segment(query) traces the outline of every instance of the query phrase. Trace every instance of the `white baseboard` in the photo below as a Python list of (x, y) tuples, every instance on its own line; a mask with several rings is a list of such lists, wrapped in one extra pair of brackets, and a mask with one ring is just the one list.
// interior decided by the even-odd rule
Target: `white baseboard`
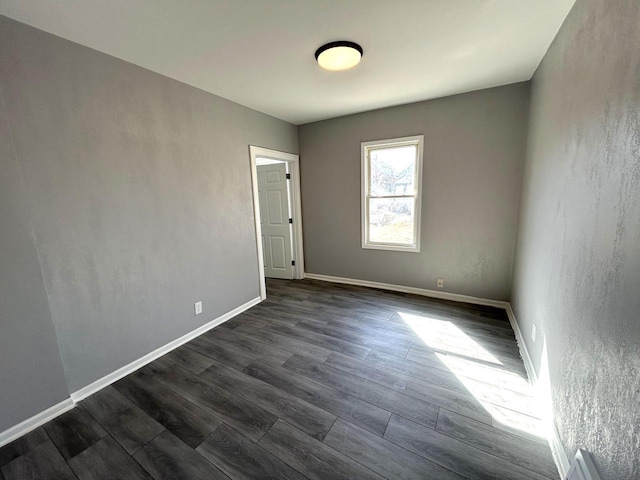
[(508, 303), (506, 311), (509, 321), (514, 332), (519, 350), (526, 370), (531, 383), (535, 386), (538, 381), (538, 376), (524, 339), (524, 337), (517, 321), (511, 305)]
[(336, 283), (348, 284), (386, 290), (419, 295), (434, 298), (460, 302), (506, 309), (509, 304), (508, 302), (445, 292), (406, 286), (371, 281), (339, 277), (308, 273), (305, 273), (305, 278)]
[(46, 423), (56, 417), (72, 409), (76, 405), (70, 397), (61, 402), (25, 420), (11, 428), (0, 433), (0, 447), (1, 447), (13, 441)]
[(78, 402), (133, 372), (195, 338), (234, 317), (262, 301), (259, 296), (230, 311), (226, 313), (186, 334), (126, 365), (82, 388), (72, 393), (71, 398), (74, 402)]
[[(559, 433), (552, 418), (545, 418), (546, 430), (548, 437), (548, 441), (552, 454), (554, 462), (562, 479), (564, 479), (570, 466), (569, 461), (561, 441)], [(529, 378), (535, 389), (540, 390), (539, 378), (526, 344), (522, 333), (512, 308), (509, 303), (506, 309), (509, 320), (515, 335), (519, 350)], [(550, 403), (550, 398), (543, 400)]]
[(570, 467), (570, 463), (563, 445), (561, 441), (559, 433), (553, 421), (549, 421), (548, 431), (549, 439), (549, 443), (554, 461), (557, 467), (562, 479), (565, 479), (568, 471)]

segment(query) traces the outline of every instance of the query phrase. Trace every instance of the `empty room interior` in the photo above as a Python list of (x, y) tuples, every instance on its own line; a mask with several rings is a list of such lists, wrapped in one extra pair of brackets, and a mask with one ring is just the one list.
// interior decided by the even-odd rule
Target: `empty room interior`
[(640, 2), (636, 0), (206, 0), (0, 0), (0, 479), (503, 479), (640, 480)]

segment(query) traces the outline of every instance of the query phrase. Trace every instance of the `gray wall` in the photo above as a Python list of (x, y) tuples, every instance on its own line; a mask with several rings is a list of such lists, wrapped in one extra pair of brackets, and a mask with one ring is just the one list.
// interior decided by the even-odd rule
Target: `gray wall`
[[(445, 278), (445, 291), (501, 300), (509, 299), (513, 255), (527, 121), (529, 87), (527, 82), (440, 99), (390, 108), (299, 126), (305, 258), (306, 272), (382, 282), (435, 290), (437, 278)], [(413, 253), (361, 249), (361, 177), (360, 142), (418, 134), (425, 135), (423, 179), (421, 253)]]
[[(578, 446), (593, 452), (604, 479), (640, 479), (640, 260), (640, 48), (640, 3), (636, 0), (578, 0), (534, 77), (532, 87), (531, 114), (513, 289), (513, 303), (529, 349), (539, 370), (548, 362), (555, 423), (570, 457)], [(538, 332), (536, 343), (531, 341), (530, 331), (535, 322)], [(542, 357), (546, 342), (547, 358)]]
[[(294, 126), (98, 52), (0, 17), (0, 78), (29, 202), (36, 244), (70, 391), (76, 390), (259, 295), (248, 147), (252, 144), (297, 153), (297, 130)], [(36, 264), (25, 273), (25, 288), (42, 281)], [(193, 316), (193, 303), (203, 300), (204, 314)], [(48, 320), (44, 306), (38, 311), (44, 320)], [(23, 222), (24, 212), (11, 213)]]
[(28, 205), (15, 154), (1, 89), (0, 87), (0, 405), (0, 432), (41, 411), (63, 400), (69, 396), (39, 263), (28, 213)]

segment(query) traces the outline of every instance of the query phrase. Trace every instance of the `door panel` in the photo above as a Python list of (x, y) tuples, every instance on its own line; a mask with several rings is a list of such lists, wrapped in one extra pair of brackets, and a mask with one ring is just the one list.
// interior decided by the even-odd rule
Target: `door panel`
[(271, 278), (284, 278), (289, 279), (293, 278), (292, 257), (292, 234), (289, 222), (290, 214), (285, 162), (266, 165), (257, 165), (257, 173), (264, 260), (265, 276)]
[(285, 254), (286, 245), (285, 238), (277, 236), (271, 236), (272, 268), (284, 270), (286, 267), (285, 260), (286, 262), (286, 252)]
[(266, 182), (271, 184), (276, 183), (276, 184), (280, 183), (283, 179), (280, 173), (280, 171), (266, 171)]
[[(266, 199), (267, 203), (268, 221), (269, 226), (277, 227), (285, 225), (285, 215), (283, 211), (283, 206), (286, 206), (288, 202), (283, 197), (282, 192), (278, 191), (267, 191)], [(286, 222), (288, 225), (288, 214)]]

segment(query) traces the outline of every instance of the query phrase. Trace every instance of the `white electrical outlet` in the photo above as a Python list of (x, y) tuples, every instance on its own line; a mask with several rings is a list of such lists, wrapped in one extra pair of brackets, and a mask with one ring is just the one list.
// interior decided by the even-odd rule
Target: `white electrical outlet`
[(533, 341), (534, 343), (536, 339), (536, 325), (534, 324), (533, 323), (531, 336)]
[(438, 278), (437, 281), (437, 288), (443, 288), (444, 286), (444, 279), (440, 278)]
[(195, 315), (197, 315), (201, 314), (203, 310), (201, 301), (194, 303), (195, 313)]

